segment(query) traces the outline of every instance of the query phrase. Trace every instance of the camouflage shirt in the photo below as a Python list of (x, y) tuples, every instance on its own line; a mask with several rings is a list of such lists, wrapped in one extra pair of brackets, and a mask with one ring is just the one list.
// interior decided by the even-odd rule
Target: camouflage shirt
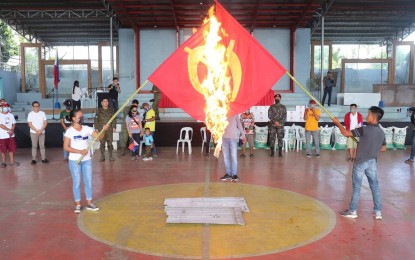
[[(99, 108), (94, 119), (94, 124), (96, 129), (102, 129), (103, 126), (106, 125), (111, 118), (114, 114), (113, 109), (111, 108), (104, 109), (103, 107)], [(110, 125), (109, 124), (110, 128), (114, 128), (115, 127), (115, 123), (113, 120)]]
[(283, 127), (286, 121), (287, 115), (287, 111), (285, 106), (281, 104), (274, 104), (269, 108), (268, 113), (268, 117), (272, 126), (275, 122), (279, 122), (281, 125), (281, 127)]

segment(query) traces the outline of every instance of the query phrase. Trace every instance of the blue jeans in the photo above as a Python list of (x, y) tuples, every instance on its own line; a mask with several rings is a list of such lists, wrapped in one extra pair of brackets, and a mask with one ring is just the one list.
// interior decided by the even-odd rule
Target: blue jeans
[(361, 189), (362, 181), (364, 174), (365, 174), (368, 180), (369, 184), (371, 190), (374, 203), (374, 212), (380, 212), (382, 208), (381, 196), (380, 191), (379, 185), (377, 177), (377, 164), (376, 159), (371, 159), (362, 163), (355, 163), (353, 166), (352, 179), (353, 187), (352, 198), (349, 206), (349, 210), (353, 211), (357, 210), (360, 193)]
[[(69, 151), (68, 153), (64, 148), (63, 151), (64, 159), (68, 159), (69, 155)], [(63, 137), (65, 133), (66, 132), (63, 132)]]
[(154, 136), (155, 131), (150, 131), (150, 134), (153, 138), (153, 145), (152, 154), (154, 155), (158, 154), (157, 153)]
[(82, 161), (78, 165), (76, 160), (69, 160), (69, 168), (72, 176), (73, 182), (73, 189), (74, 201), (77, 202), (81, 201), (81, 175), (83, 175), (86, 200), (92, 200), (92, 164), (91, 160)]
[(411, 160), (414, 160), (415, 156), (415, 131), (414, 129), (412, 136), (412, 145), (410, 157)]
[(222, 151), (227, 175), (228, 174), (232, 176), (237, 174), (237, 157), (238, 139), (227, 138), (223, 138), (222, 143)]

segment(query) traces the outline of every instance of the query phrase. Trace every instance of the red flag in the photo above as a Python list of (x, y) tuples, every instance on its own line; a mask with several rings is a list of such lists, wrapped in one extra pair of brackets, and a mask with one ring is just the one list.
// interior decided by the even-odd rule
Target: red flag
[[(246, 110), (261, 100), (286, 71), (283, 66), (226, 11), (216, 0), (216, 18), (219, 21), (224, 32), (221, 42), (229, 49), (231, 49), (229, 61), (229, 69), (232, 79), (232, 94), (234, 98), (230, 105), (230, 110), (228, 116), (238, 114)], [(197, 90), (198, 86), (206, 76), (206, 69), (204, 68), (203, 59), (198, 59), (198, 55), (192, 52), (197, 48), (205, 44), (203, 32), (205, 25), (195, 33), (185, 42), (166, 60), (157, 69), (148, 79), (160, 89), (163, 94), (167, 96), (177, 105), (194, 118), (198, 120), (205, 120), (205, 114), (204, 109), (205, 105), (205, 97)]]
[(60, 82), (59, 69), (59, 65), (58, 50), (56, 50), (56, 54), (54, 66), (54, 85), (56, 90), (58, 88), (59, 80)]

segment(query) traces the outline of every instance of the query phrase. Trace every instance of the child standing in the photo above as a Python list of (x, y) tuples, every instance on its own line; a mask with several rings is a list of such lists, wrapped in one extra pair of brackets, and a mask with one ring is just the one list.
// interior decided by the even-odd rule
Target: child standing
[(145, 133), (143, 137), (143, 141), (145, 142), (146, 149), (145, 153), (145, 157), (142, 159), (145, 161), (151, 160), (153, 159), (152, 154), (153, 142), (154, 144), (153, 136), (151, 135), (150, 128), (146, 127), (148, 128), (145, 128)]

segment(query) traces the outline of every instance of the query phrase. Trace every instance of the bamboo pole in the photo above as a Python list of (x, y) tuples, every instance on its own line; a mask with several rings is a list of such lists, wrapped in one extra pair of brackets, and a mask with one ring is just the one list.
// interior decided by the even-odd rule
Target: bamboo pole
[[(110, 125), (111, 123), (118, 115), (130, 101), (141, 89), (143, 87), (148, 83), (148, 80), (145, 80), (140, 86), (140, 87), (135, 90), (132, 94), (123, 104), (118, 110), (110, 119), (107, 123), (106, 125)], [(90, 143), (87, 148), (87, 150), (91, 149), (91, 148), (96, 141), (104, 131), (104, 129), (102, 129), (98, 134)], [(78, 164), (81, 162), (84, 157), (84, 155), (83, 155), (78, 159), (77, 164)]]
[[(303, 90), (310, 98), (314, 100), (325, 113), (332, 119), (336, 118), (330, 113), (330, 111), (325, 108), (312, 94), (297, 81), (287, 70), (285, 73)], [(357, 139), (355, 137), (351, 137), (351, 138), (357, 143)]]

